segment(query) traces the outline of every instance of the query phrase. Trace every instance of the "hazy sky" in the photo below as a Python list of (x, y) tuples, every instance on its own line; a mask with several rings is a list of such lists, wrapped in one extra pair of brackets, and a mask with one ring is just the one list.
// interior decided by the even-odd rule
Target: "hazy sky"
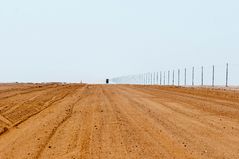
[(97, 82), (103, 79), (122, 75), (176, 68), (181, 67), (186, 67), (216, 64), (223, 65), (227, 62), (237, 64), (239, 64), (239, 0), (139, 0), (42, 0), (38, 1), (28, 0), (0, 0), (0, 82), (25, 81), (61, 81), (74, 82), (82, 80), (89, 82)]

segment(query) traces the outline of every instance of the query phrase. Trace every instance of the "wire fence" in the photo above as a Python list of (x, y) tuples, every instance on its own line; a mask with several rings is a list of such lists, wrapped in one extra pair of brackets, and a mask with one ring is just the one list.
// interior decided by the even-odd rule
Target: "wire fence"
[(227, 87), (232, 86), (239, 86), (239, 64), (228, 64), (224, 65), (217, 65), (205, 66), (185, 68), (181, 68), (177, 69), (167, 70), (156, 72), (149, 72), (140, 74), (130, 75), (113, 78), (110, 81), (115, 84), (127, 84), (150, 85), (161, 85), (188, 86), (223, 86)]

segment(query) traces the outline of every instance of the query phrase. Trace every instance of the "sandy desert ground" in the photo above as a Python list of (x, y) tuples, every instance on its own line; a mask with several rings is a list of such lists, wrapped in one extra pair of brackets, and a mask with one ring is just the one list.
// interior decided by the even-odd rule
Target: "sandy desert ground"
[(235, 90), (230, 90), (202, 88), (188, 88), (132, 85), (82, 85), (72, 84), (68, 85), (60, 84), (0, 84), (0, 159), (89, 159), (93, 158), (110, 159), (201, 159), (239, 159), (239, 92)]

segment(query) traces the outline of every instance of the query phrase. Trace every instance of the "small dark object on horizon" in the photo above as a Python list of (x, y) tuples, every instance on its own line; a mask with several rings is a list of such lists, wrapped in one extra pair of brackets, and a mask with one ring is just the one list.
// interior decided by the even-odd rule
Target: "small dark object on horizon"
[(106, 84), (109, 84), (109, 79), (106, 79)]

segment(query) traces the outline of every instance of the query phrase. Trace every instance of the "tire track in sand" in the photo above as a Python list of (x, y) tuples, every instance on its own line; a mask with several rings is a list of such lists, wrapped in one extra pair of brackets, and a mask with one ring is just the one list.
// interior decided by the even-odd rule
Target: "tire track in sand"
[(39, 157), (40, 158), (59, 158), (63, 156), (63, 155), (70, 154), (74, 153), (74, 152), (77, 147), (78, 135), (83, 123), (83, 120), (81, 119), (82, 113), (84, 113), (85, 105), (87, 101), (90, 102), (89, 98), (91, 99), (92, 94), (88, 92), (90, 90), (86, 87), (84, 91), (81, 94), (80, 100), (79, 98), (78, 101), (74, 103), (73, 107), (71, 109), (71, 114), (62, 124), (58, 126), (54, 133), (48, 141), (44, 149)]
[[(79, 100), (78, 96), (84, 88), (78, 86), (74, 86), (71, 93), (66, 97), (48, 107), (32, 117), (31, 120), (27, 120), (19, 125), (17, 129), (14, 129), (10, 131), (5, 135), (0, 136), (0, 143), (6, 143), (1, 145), (0, 146), (0, 158), (12, 158), (16, 159), (29, 158), (36, 158), (36, 157), (44, 146), (48, 140), (47, 138), (52, 135), (52, 129), (54, 133), (54, 129), (60, 123), (65, 120), (65, 119), (70, 113), (69, 109), (76, 100)], [(72, 91), (76, 88), (78, 88), (77, 92)]]
[(58, 125), (54, 127), (50, 134), (46, 140), (46, 141), (42, 147), (38, 152), (35, 158), (37, 159), (41, 157), (42, 152), (46, 149), (46, 147), (57, 131), (61, 126), (62, 125), (70, 118), (71, 118), (73, 111), (73, 110), (76, 104), (77, 105), (83, 98), (79, 96), (78, 97), (78, 98), (74, 103), (70, 104), (68, 110), (67, 108), (66, 112), (67, 110), (66, 115)]

